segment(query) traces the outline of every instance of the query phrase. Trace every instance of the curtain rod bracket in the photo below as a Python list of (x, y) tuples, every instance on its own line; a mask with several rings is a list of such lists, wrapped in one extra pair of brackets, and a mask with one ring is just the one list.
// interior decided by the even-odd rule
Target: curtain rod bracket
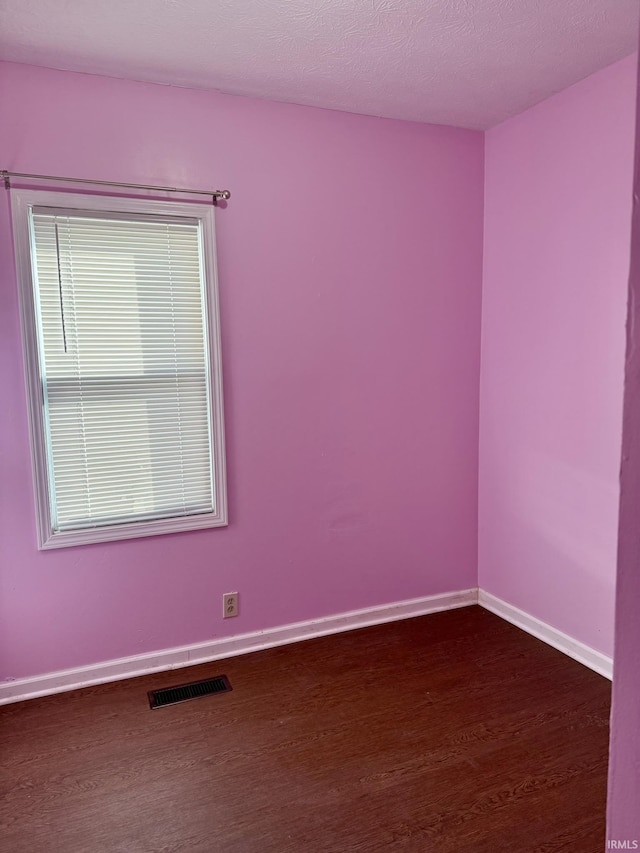
[(228, 200), (231, 196), (230, 190), (202, 190), (129, 183), (105, 181), (25, 173), (11, 172), (7, 170), (0, 170), (0, 176), (4, 181), (4, 185), (7, 190), (11, 189), (10, 177), (69, 183), (76, 183), (152, 191), (170, 192), (212, 196), (213, 205), (217, 205), (218, 199)]

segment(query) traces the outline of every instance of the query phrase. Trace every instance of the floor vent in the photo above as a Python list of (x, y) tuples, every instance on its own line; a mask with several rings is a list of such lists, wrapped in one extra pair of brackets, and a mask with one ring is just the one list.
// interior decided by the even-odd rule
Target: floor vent
[(232, 690), (231, 684), (225, 675), (213, 678), (149, 692), (148, 696), (151, 709), (158, 708), (214, 694), (228, 692)]

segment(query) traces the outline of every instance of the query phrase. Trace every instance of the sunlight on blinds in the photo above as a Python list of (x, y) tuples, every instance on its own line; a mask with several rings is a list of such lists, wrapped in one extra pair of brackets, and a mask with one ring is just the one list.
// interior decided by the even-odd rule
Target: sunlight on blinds
[(31, 215), (39, 323), (41, 368), (47, 429), (53, 530), (64, 530), (209, 512), (214, 508), (205, 305), (199, 223), (158, 217), (124, 219), (65, 213), (36, 207)]

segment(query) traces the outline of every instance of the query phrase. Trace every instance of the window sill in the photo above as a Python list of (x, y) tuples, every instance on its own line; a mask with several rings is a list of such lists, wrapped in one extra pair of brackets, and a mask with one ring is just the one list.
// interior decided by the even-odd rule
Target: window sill
[(39, 550), (45, 550), (104, 542), (124, 540), (179, 532), (227, 526), (228, 522), (226, 515), (211, 513), (176, 518), (160, 519), (153, 521), (135, 522), (82, 529), (74, 531), (48, 532), (40, 538)]

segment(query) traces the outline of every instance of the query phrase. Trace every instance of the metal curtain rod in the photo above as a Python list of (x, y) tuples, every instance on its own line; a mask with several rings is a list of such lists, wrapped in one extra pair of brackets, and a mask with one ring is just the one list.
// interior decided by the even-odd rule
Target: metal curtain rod
[(17, 178), (36, 179), (48, 181), (79, 183), (103, 186), (180, 193), (204, 195), (211, 196), (215, 205), (218, 199), (230, 199), (230, 190), (201, 190), (128, 183), (75, 178), (12, 172), (5, 170), (0, 170), (0, 178), (4, 180), (5, 189), (10, 189), (10, 178)]

